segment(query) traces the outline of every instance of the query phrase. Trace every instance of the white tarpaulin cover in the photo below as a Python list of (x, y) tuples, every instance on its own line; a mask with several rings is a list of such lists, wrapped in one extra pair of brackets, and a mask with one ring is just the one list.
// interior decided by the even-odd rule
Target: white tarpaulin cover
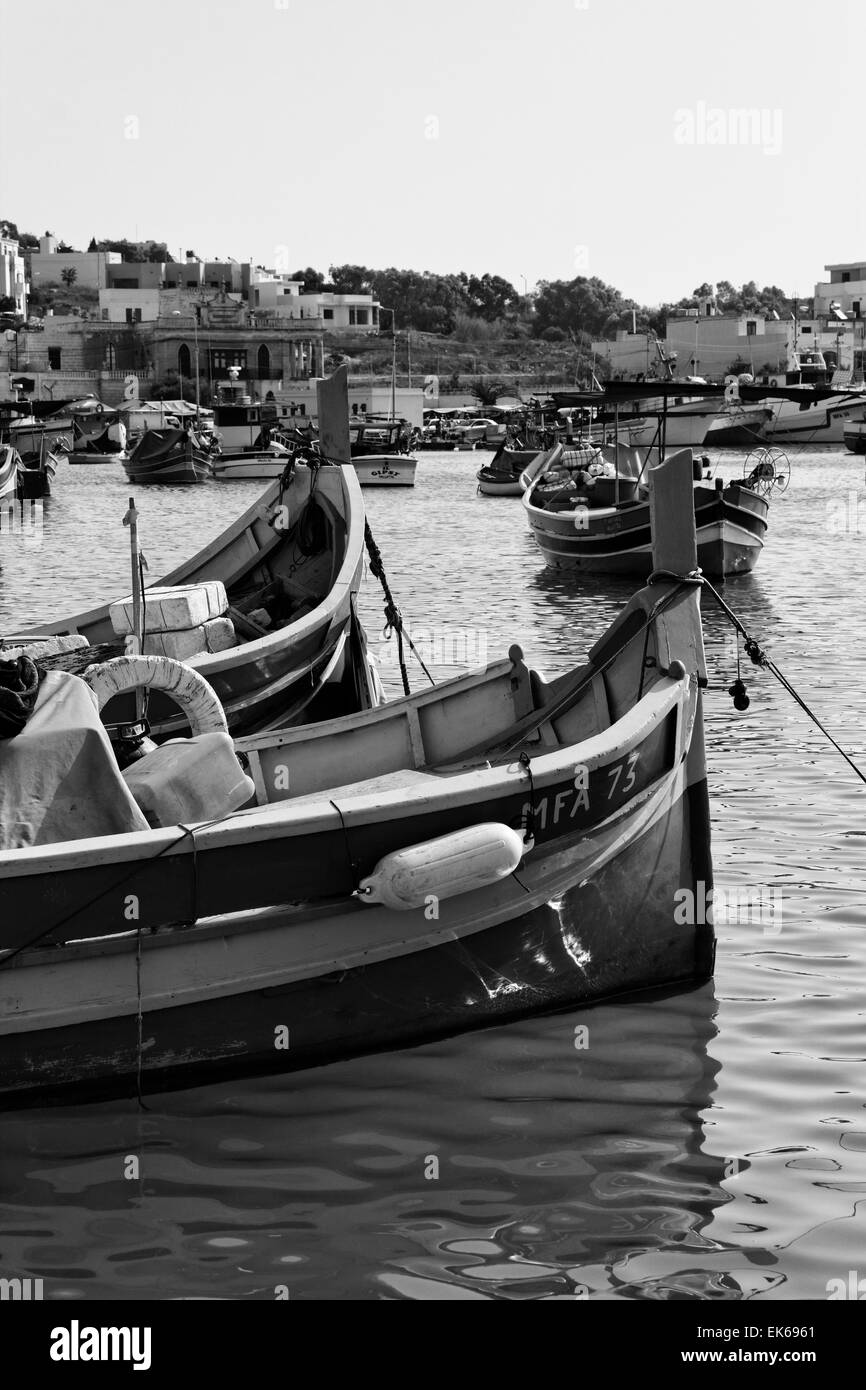
[(84, 681), (70, 673), (48, 672), (41, 686), (35, 708), (24, 730), (13, 739), (0, 741), (0, 850), (150, 829), (132, 797), (119, 771), (107, 732), (101, 722), (95, 696)]

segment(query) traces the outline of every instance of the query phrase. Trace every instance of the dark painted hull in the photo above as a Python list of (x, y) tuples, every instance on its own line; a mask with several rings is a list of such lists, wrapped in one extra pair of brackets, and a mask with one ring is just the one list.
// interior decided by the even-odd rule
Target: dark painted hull
[[(706, 782), (691, 786), (645, 834), (632, 841), (587, 882), (576, 867), (574, 880), (548, 904), (455, 941), (446, 930), (437, 943), (347, 970), (321, 970), (307, 979), (143, 1014), (142, 1089), (147, 1093), (240, 1075), (297, 1070), (366, 1052), (421, 1043), (433, 1038), (526, 1015), (596, 1002), (617, 994), (708, 978), (713, 968), (714, 938), (711, 925), (676, 925), (672, 906), (676, 890), (711, 883)], [(138, 1067), (137, 1024), (134, 1014), (40, 1032), (0, 1037), (0, 1099), (4, 1106), (134, 1094)], [(275, 1047), (276, 1031), (288, 1028), (288, 1048)]]
[(212, 474), (207, 459), (182, 455), (176, 458), (169, 458), (158, 462), (136, 464), (127, 458), (123, 460), (124, 470), (130, 483), (137, 485), (162, 484), (177, 485), (186, 485), (206, 482)]
[[(549, 567), (562, 570), (630, 575), (646, 578), (652, 569), (649, 503), (627, 506), (612, 514), (608, 508), (597, 516), (590, 507), (577, 519), (583, 523), (578, 529), (574, 511), (547, 511), (532, 506), (532, 493), (525, 494), (530, 527)], [(706, 575), (725, 577), (752, 571), (759, 557), (767, 527), (768, 501), (740, 484), (730, 484), (723, 492), (707, 487), (695, 488), (698, 563)]]

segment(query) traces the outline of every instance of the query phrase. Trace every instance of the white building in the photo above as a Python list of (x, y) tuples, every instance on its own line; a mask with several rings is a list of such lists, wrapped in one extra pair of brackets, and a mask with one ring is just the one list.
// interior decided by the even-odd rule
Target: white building
[(817, 317), (834, 317), (839, 310), (850, 319), (866, 318), (866, 260), (860, 262), (825, 265), (824, 270), (830, 274), (830, 280), (816, 283), (814, 312)]
[(379, 332), (379, 305), (372, 294), (342, 294), (331, 291), (304, 294), (302, 282), (259, 267), (254, 270), (250, 291), (250, 309), (269, 317), (296, 319), (321, 319), (324, 331), (342, 331), (375, 334)]
[(122, 258), (119, 252), (61, 252), (57, 251), (58, 239), (47, 232), (40, 240), (40, 251), (31, 253), (30, 260), (31, 289), (38, 289), (48, 285), (62, 285), (64, 270), (75, 270), (74, 285), (82, 287), (101, 289), (108, 284), (108, 265), (120, 265)]
[(20, 253), (18, 241), (0, 233), (0, 297), (9, 298), (14, 301), (14, 310), (9, 311), (27, 318), (27, 289), (24, 260)]
[[(102, 321), (131, 324), (154, 321), (160, 317), (162, 301), (167, 295), (171, 297), (173, 308), (179, 308), (179, 298), (177, 290), (166, 292), (156, 288), (141, 289), (101, 288), (99, 292), (100, 317)], [(163, 313), (171, 310), (162, 309)]]

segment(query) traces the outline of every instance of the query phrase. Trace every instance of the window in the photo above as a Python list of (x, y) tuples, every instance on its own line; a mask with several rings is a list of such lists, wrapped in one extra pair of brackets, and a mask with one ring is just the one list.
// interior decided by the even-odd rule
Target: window
[(101, 310), (101, 317), (103, 321), (108, 321), (109, 317), (109, 311), (106, 307)]
[(358, 404), (353, 402), (352, 407), (352, 414), (357, 416), (358, 412)]
[(365, 308), (358, 308), (356, 311), (356, 321), (358, 325), (367, 326), (369, 321), (368, 310)]
[(354, 326), (356, 323), (356, 311), (354, 306), (349, 306), (349, 322), (350, 326)]
[(333, 320), (334, 316), (334, 312), (332, 308), (323, 308), (323, 316), (324, 320)]
[(841, 275), (841, 283), (847, 283), (851, 280), (850, 272), (844, 270)]
[(812, 334), (812, 328), (804, 324), (801, 328), (801, 334)]
[(49, 370), (59, 370), (61, 367), (61, 349), (58, 347), (49, 347), (47, 351), (48, 359), (48, 364)]
[(271, 373), (270, 354), (267, 345), (263, 344), (258, 348), (257, 359), (257, 373), (260, 380), (270, 379)]
[(211, 349), (211, 365), (212, 371), (227, 371), (229, 367), (237, 366), (245, 370), (247, 363), (247, 355), (245, 349)]
[(182, 344), (178, 351), (178, 375), (181, 377), (191, 378), (192, 374), (191, 365), (191, 355), (188, 345)]
[(286, 287), (282, 290), (283, 295), (291, 295), (291, 289), (287, 287)]
[(142, 312), (141, 308), (126, 307), (125, 312), (126, 322), (130, 324), (137, 323), (142, 321)]
[(852, 310), (854, 317), (859, 319), (861, 316), (861, 300), (852, 300)]
[(755, 320), (746, 320), (746, 336), (757, 336), (757, 324)]

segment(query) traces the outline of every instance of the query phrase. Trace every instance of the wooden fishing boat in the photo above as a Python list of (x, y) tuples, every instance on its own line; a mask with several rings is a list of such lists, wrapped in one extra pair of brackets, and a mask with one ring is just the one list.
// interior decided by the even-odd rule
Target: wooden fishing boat
[[(364, 635), (355, 617), (355, 602), (362, 580), (365, 550), (363, 501), (352, 466), (320, 466), (314, 461), (294, 464), (289, 475), (274, 483), (239, 519), (207, 546), (154, 585), (159, 589), (219, 580), (225, 587), (239, 644), (231, 649), (191, 657), (188, 663), (204, 677), (222, 701), (232, 734), (282, 727), (329, 713), (354, 711), (376, 702), (367, 680)], [(82, 634), (92, 646), (122, 651), (106, 605), (35, 628), (27, 635)], [(167, 698), (156, 693), (150, 699), (149, 720), (154, 737), (165, 738), (183, 731), (189, 726)], [(320, 412), (342, 412), (346, 393), (345, 372), (319, 384)], [(129, 697), (109, 704), (105, 718), (118, 724), (134, 720)], [(331, 457), (339, 457), (340, 444), (331, 443)]]
[(21, 465), (20, 456), (15, 448), (10, 444), (0, 444), (0, 500), (10, 499), (17, 499), (19, 492), (19, 477)]
[[(51, 487), (61, 460), (59, 454), (54, 452), (43, 439), (37, 449), (21, 454), (21, 464), (18, 477), (18, 496), (20, 500), (46, 498), (51, 495)], [(62, 441), (58, 447), (62, 447)]]
[[(634, 596), (579, 668), (548, 683), (526, 665), (519, 647), (486, 669), (351, 718), (243, 740), (235, 746), (214, 726), (189, 741), (169, 744), (119, 773), (88, 694), (73, 676), (48, 672), (30, 725), (0, 747), (0, 825), (8, 835), (0, 856), (0, 1095), (6, 1104), (156, 1090), (244, 1072), (287, 1070), (635, 990), (704, 979), (713, 969), (713, 932), (704, 912), (712, 877), (701, 699), (705, 675), (698, 586), (687, 578), (696, 567), (691, 455), (679, 454), (650, 470), (655, 578)], [(62, 770), (62, 743), (50, 745), (52, 705), (64, 701), (57, 741), (75, 729), (67, 779), (33, 811), (32, 785), (44, 758)], [(152, 677), (110, 661), (88, 676), (101, 698), (121, 681)]]
[(91, 417), (91, 425), (95, 421), (95, 428), (85, 429), (78, 419), (73, 420), (72, 447), (67, 452), (68, 461), (72, 464), (83, 465), (116, 464), (125, 453), (127, 441), (126, 429), (122, 421), (113, 418), (105, 422), (101, 416)]
[(362, 421), (349, 421), (351, 457), (362, 486), (414, 486), (417, 461), (408, 451), (410, 430), (406, 421), (382, 420), (369, 416)]
[(209, 453), (198, 445), (191, 433), (182, 429), (147, 430), (139, 439), (130, 453), (122, 456), (123, 469), (132, 484), (163, 484), (182, 485), (206, 482), (211, 474)]
[[(548, 566), (554, 569), (646, 576), (652, 567), (649, 489), (640, 482), (642, 465), (638, 453), (623, 446), (588, 446), (572, 451), (557, 445), (523, 473), (527, 487), (523, 499), (530, 528)], [(693, 489), (699, 565), (705, 574), (724, 577), (751, 571), (758, 560), (767, 528), (770, 489), (760, 474), (726, 484), (700, 481), (700, 469)]]

